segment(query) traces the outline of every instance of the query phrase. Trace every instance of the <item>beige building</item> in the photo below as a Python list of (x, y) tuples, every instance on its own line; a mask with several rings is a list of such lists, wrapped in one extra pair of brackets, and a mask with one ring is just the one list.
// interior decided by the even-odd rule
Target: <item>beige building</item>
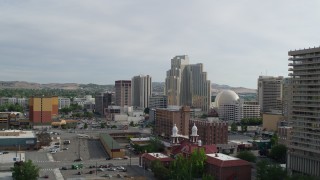
[(282, 95), (283, 81), (283, 77), (281, 76), (277, 77), (269, 76), (259, 76), (258, 83), (258, 90), (257, 99), (260, 106), (261, 113), (262, 112), (269, 112), (277, 110), (277, 111), (281, 112), (282, 110)]
[(132, 105), (133, 107), (137, 107), (144, 108), (149, 107), (149, 97), (151, 96), (152, 90), (152, 80), (151, 76), (147, 75), (146, 76), (142, 75), (138, 75), (140, 76), (135, 76), (132, 78), (131, 85)]
[(167, 99), (168, 105), (185, 106), (189, 106), (195, 108), (200, 108), (204, 113), (208, 113), (210, 108), (211, 100), (211, 84), (209, 80), (207, 80), (207, 73), (203, 71), (203, 64), (200, 63), (196, 64), (189, 64), (189, 58), (186, 54), (182, 56), (177, 56), (171, 59), (171, 69), (167, 71), (167, 74), (165, 82), (165, 95), (167, 95)]
[(284, 120), (284, 116), (282, 114), (272, 113), (264, 113), (262, 117), (263, 119), (263, 129), (267, 130), (268, 131), (277, 131), (278, 129), (279, 122)]

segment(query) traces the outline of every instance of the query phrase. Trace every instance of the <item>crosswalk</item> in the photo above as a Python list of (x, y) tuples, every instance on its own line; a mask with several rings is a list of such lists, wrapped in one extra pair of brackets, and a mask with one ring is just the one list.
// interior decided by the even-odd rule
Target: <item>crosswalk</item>
[(58, 163), (62, 161), (56, 161), (42, 160), (38, 160), (40, 161), (36, 160), (32, 162), (39, 163), (48, 163), (49, 162), (54, 163)]
[(54, 168), (42, 168), (44, 169), (40, 169), (40, 171), (54, 171), (56, 169)]

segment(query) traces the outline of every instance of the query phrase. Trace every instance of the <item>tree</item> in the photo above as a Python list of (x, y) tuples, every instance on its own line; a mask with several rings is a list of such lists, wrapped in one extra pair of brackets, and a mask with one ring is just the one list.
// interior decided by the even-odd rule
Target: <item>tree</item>
[(271, 180), (269, 179), (276, 180), (282, 180), (286, 178), (287, 176), (285, 169), (284, 169), (277, 164), (269, 164), (267, 161), (263, 160), (264, 161), (259, 161), (257, 164), (257, 180)]
[(208, 174), (204, 174), (202, 177), (202, 180), (214, 180), (214, 177)]
[(280, 163), (284, 163), (286, 162), (287, 148), (285, 145), (279, 144), (274, 146), (271, 149), (269, 156), (276, 161)]
[(235, 156), (243, 160), (245, 160), (249, 162), (256, 162), (256, 156), (250, 151), (244, 151), (240, 152)]
[(105, 128), (105, 124), (103, 123), (101, 123), (100, 126), (101, 129), (104, 129)]
[(132, 120), (129, 125), (133, 127), (134, 126), (134, 122)]
[(37, 166), (33, 164), (31, 160), (29, 160), (25, 162), (22, 161), (18, 162), (15, 163), (13, 168), (12, 171), (12, 178), (15, 180), (34, 180), (38, 179), (39, 175), (39, 170), (41, 169)]
[(274, 133), (271, 138), (270, 140), (271, 146), (277, 145), (278, 143), (278, 137), (276, 133)]
[(286, 178), (286, 180), (317, 180), (318, 178), (311, 176), (299, 174), (295, 174), (291, 176)]
[(84, 125), (84, 129), (87, 129), (88, 128), (88, 124), (86, 122)]
[(197, 178), (201, 178), (203, 176), (205, 169), (205, 165), (206, 155), (204, 149), (200, 148), (202, 149), (198, 149), (193, 152), (190, 157), (190, 163), (192, 175), (192, 177)]
[(151, 169), (154, 174), (155, 177), (157, 177), (157, 179), (161, 180), (165, 180), (169, 179), (169, 172), (170, 172), (158, 159), (153, 161), (152, 161), (151, 165)]
[(235, 122), (234, 121), (231, 125), (231, 130), (232, 132), (236, 132), (237, 130), (237, 126)]
[(184, 158), (182, 155), (178, 155), (175, 160), (171, 163), (170, 170), (170, 179), (179, 180), (190, 180), (191, 178), (191, 172), (190, 170), (191, 166), (189, 161), (188, 163), (188, 159)]
[(149, 114), (150, 109), (147, 107), (144, 109), (144, 113), (146, 114)]

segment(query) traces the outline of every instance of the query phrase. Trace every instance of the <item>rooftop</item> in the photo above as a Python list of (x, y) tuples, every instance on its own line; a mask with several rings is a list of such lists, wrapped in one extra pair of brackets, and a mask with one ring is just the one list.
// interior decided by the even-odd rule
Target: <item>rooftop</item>
[(130, 138), (131, 141), (150, 141), (150, 137), (145, 137), (147, 138)]
[(29, 131), (13, 130), (6, 130), (4, 131), (0, 131), (0, 139), (15, 138), (34, 138), (36, 137), (33, 131)]
[(240, 159), (235, 157), (230, 156), (220, 153), (215, 153), (213, 154), (207, 154), (207, 156), (215, 158), (223, 161), (238, 160)]
[(169, 158), (169, 157), (161, 153), (147, 153), (150, 155), (154, 157), (159, 159), (160, 158)]

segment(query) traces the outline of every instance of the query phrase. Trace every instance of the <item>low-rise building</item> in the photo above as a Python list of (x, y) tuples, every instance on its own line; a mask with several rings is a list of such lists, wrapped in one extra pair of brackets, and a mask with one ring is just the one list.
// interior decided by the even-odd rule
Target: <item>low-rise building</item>
[(9, 130), (4, 130), (6, 131), (0, 131), (0, 150), (22, 150), (31, 149), (35, 148), (35, 147), (37, 143), (37, 138), (35, 134), (31, 131), (10, 130)]
[(104, 148), (108, 154), (111, 158), (123, 158), (125, 156), (125, 152), (124, 149), (119, 146), (118, 142), (113, 139), (109, 134), (105, 133), (101, 133), (100, 136), (100, 140)]
[(159, 160), (165, 167), (169, 167), (170, 163), (174, 160), (173, 159), (166, 155), (161, 153), (145, 153), (140, 156), (139, 165), (146, 169), (152, 168), (151, 167), (152, 161), (157, 160)]
[(226, 180), (230, 179), (245, 180), (250, 180), (251, 178), (251, 165), (249, 162), (230, 156), (220, 153), (215, 153), (213, 154), (207, 154), (206, 164), (207, 170), (206, 168), (207, 173), (211, 175), (217, 180)]

